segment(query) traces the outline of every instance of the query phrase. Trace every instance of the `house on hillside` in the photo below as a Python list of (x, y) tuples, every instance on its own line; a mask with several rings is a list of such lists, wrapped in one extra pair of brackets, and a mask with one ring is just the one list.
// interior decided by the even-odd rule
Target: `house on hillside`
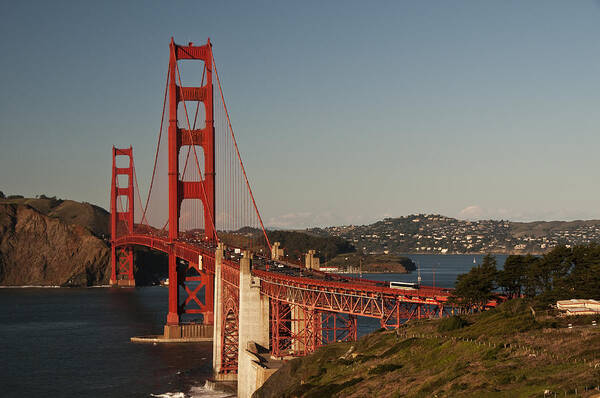
[(570, 300), (563, 300), (557, 301), (556, 305), (557, 309), (561, 310), (564, 314), (568, 316), (577, 315), (600, 315), (600, 302), (596, 300), (590, 299), (572, 299)]

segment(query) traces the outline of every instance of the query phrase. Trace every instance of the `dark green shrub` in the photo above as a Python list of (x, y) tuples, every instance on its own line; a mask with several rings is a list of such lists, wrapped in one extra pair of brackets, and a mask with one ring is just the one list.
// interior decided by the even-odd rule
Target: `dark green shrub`
[(369, 374), (373, 374), (376, 375), (384, 373), (392, 372), (403, 367), (403, 365), (401, 364), (383, 364), (375, 367), (369, 370)]
[(438, 326), (438, 332), (445, 332), (460, 329), (468, 325), (468, 322), (459, 316), (453, 316), (451, 317), (442, 319)]

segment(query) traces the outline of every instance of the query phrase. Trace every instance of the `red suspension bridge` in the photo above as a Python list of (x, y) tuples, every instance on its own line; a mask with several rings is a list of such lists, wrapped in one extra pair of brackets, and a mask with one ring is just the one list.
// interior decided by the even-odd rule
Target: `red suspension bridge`
[[(279, 245), (270, 242), (255, 201), (234, 134), (214, 58), (210, 41), (203, 45), (177, 45), (171, 40), (162, 114), (153, 170), (145, 200), (141, 198), (131, 147), (124, 149), (113, 148), (111, 196), (112, 271), (111, 285), (134, 286), (134, 246), (143, 246), (168, 254), (169, 299), (164, 338), (180, 338), (190, 335), (191, 330), (209, 330), (213, 338), (214, 355), (213, 364), (217, 375), (236, 374), (241, 366), (240, 352), (248, 341), (260, 342), (276, 357), (304, 355), (331, 341), (357, 339), (357, 317), (378, 318), (384, 328), (394, 328), (409, 319), (444, 316), (459, 310), (448, 303), (449, 289), (426, 287), (408, 290), (394, 289), (385, 283), (324, 273), (313, 267), (312, 253), (308, 253), (304, 266), (284, 261)], [(196, 79), (193, 85), (182, 80), (184, 67)]]

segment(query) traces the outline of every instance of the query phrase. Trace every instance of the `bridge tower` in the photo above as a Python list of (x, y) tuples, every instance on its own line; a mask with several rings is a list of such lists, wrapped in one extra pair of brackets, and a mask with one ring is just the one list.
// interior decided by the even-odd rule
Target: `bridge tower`
[[(133, 246), (121, 246), (117, 248), (114, 241), (121, 235), (133, 233), (134, 223), (134, 199), (133, 176), (133, 160), (132, 147), (120, 149), (113, 146), (112, 155), (113, 160), (110, 203), (111, 205), (111, 270), (110, 285), (115, 286), (135, 286), (134, 271)], [(117, 156), (127, 156), (129, 159), (128, 167), (117, 167)], [(127, 176), (128, 182), (126, 187), (119, 186), (119, 176)]]
[[(201, 259), (195, 264), (189, 264), (187, 270), (178, 265), (174, 245), (181, 237), (179, 228), (182, 201), (188, 199), (199, 200), (203, 203), (204, 217), (204, 230), (206, 241), (214, 243), (216, 239), (216, 231), (214, 222), (215, 208), (215, 135), (213, 115), (213, 76), (212, 53), (210, 39), (205, 45), (197, 46), (190, 43), (186, 46), (177, 45), (171, 38), (170, 49), (168, 95), (169, 108), (168, 145), (169, 213), (169, 240), (171, 248), (169, 252), (169, 306), (165, 335), (169, 334), (168, 329), (179, 325), (181, 315), (186, 313), (203, 315), (203, 324), (213, 324), (213, 298), (214, 276), (201, 270)], [(204, 160), (203, 181), (181, 181), (179, 158), (181, 147), (198, 146), (203, 149)], [(202, 87), (182, 87), (177, 60), (198, 60), (204, 63), (206, 80)], [(179, 126), (177, 114), (180, 103), (186, 109), (185, 101), (203, 102), (205, 112), (205, 126), (197, 130), (187, 125), (183, 128)], [(179, 290), (180, 284), (189, 295), (182, 305), (179, 299)], [(200, 302), (195, 295), (204, 287), (204, 303)], [(187, 271), (194, 267), (200, 275), (188, 276)], [(186, 309), (186, 303), (197, 303), (200, 308)], [(198, 285), (192, 290), (187, 287), (185, 282), (193, 282)], [(187, 122), (183, 119), (182, 124)]]

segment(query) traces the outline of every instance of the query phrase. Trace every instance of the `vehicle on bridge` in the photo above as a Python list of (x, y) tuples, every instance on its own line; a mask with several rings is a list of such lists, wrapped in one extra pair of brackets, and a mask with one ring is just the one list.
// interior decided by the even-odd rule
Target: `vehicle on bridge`
[(415, 282), (409, 282), (393, 281), (388, 283), (390, 288), (406, 290), (418, 290), (420, 286), (420, 284)]

